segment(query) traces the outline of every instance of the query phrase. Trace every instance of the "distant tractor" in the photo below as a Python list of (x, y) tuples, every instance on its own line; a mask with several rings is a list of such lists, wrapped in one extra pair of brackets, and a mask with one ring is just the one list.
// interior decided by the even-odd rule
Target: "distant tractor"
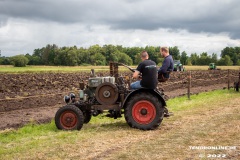
[[(143, 130), (151, 130), (156, 128), (160, 125), (167, 110), (163, 90), (142, 88), (136, 90), (132, 90), (127, 87), (129, 86), (126, 82), (123, 77), (119, 76), (118, 69), (118, 65), (123, 65), (116, 62), (110, 62), (110, 76), (106, 77), (97, 77), (94, 75), (88, 79), (88, 83), (86, 85), (84, 81), (80, 81), (80, 87), (79, 94), (76, 96), (73, 92), (63, 98), (67, 105), (62, 107), (56, 112), (55, 117), (55, 123), (58, 129), (65, 130), (80, 130), (84, 123), (88, 123), (91, 119), (92, 116), (97, 116), (106, 113), (106, 116), (112, 118), (116, 119), (122, 117), (122, 113), (123, 114), (128, 125), (131, 127)], [(131, 71), (135, 70), (127, 66)]]
[(174, 60), (174, 67), (173, 71), (184, 71), (184, 69), (183, 64), (179, 61), (181, 60)]
[(210, 63), (209, 66), (208, 70), (220, 70), (220, 68), (217, 68), (216, 64), (214, 63)]

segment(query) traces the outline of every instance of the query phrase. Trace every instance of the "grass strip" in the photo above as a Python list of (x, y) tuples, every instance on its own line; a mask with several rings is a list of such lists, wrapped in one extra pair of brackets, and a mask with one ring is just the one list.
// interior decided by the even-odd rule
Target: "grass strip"
[[(191, 96), (191, 101), (184, 97), (176, 98), (172, 99), (167, 102), (170, 111), (174, 112), (174, 116), (164, 119), (161, 125), (158, 129), (150, 131), (143, 131), (131, 128), (126, 123), (124, 117), (116, 120), (107, 118), (102, 116), (93, 117), (89, 124), (84, 125), (81, 131), (63, 131), (57, 130), (53, 121), (48, 124), (36, 125), (34, 122), (24, 127), (17, 130), (8, 130), (0, 131), (0, 159), (199, 159), (199, 155), (206, 159), (208, 155), (225, 155), (229, 158), (235, 159), (239, 156), (240, 122), (240, 102), (239, 93), (232, 90), (216, 90), (218, 91), (207, 92)], [(237, 150), (191, 150), (189, 146), (238, 146)]]

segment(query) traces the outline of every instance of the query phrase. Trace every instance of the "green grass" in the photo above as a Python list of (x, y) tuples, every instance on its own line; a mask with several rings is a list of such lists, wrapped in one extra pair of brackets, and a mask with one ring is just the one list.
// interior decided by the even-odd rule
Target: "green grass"
[[(184, 66), (186, 70), (186, 71), (191, 70), (208, 70), (209, 66), (205, 65), (207, 66)], [(240, 66), (217, 66), (218, 69), (225, 70), (229, 69), (234, 70), (240, 70)]]
[(103, 66), (83, 66), (79, 67), (61, 66), (32, 66), (22, 67), (4, 66), (0, 66), (0, 73), (15, 73), (36, 72), (89, 72), (92, 70), (90, 69), (95, 69), (95, 71), (108, 71), (109, 69), (109, 67)]
[[(236, 93), (226, 90), (216, 90), (218, 91), (200, 93), (200, 94), (191, 95), (190, 97), (190, 101), (187, 97), (179, 97), (169, 100), (167, 104), (168, 104), (169, 108), (174, 111), (185, 111), (194, 108), (198, 108), (199, 106), (203, 106), (210, 103), (215, 100), (220, 99), (227, 101), (227, 99), (231, 98), (231, 96), (235, 96), (236, 94)], [(179, 107), (174, 107), (178, 104), (182, 104), (180, 105), (177, 106)], [(227, 95), (229, 96), (222, 96), (224, 95), (228, 94)], [(230, 93), (232, 94), (229, 94)]]
[[(74, 66), (33, 66), (19, 67), (15, 67), (8, 65), (9, 66), (1, 65), (0, 66), (0, 73), (36, 73), (41, 72), (39, 73), (50, 72), (90, 72), (92, 68), (93, 70), (94, 68), (95, 72), (105, 72), (103, 71), (109, 72), (109, 66)], [(118, 68), (121, 71), (128, 71), (128, 69), (122, 66)]]
[[(196, 95), (192, 95), (190, 100), (185, 97), (171, 99), (167, 102), (169, 110), (174, 113), (174, 116), (163, 120), (163, 122), (158, 129), (151, 131), (143, 131), (131, 128), (126, 123), (124, 117), (116, 120), (101, 116), (93, 117), (89, 124), (85, 124), (81, 131), (62, 131), (57, 129), (53, 120), (51, 123), (38, 125), (33, 123), (17, 130), (8, 130), (0, 131), (0, 159), (172, 159), (178, 158), (183, 159), (192, 158), (203, 152), (205, 155), (209, 152), (217, 153), (222, 151), (204, 151), (195, 150), (189, 151), (189, 146), (196, 146), (203, 145), (208, 146), (221, 145), (225, 146), (240, 145), (239, 141), (240, 137), (239, 133), (240, 129), (239, 101), (240, 93), (230, 90), (218, 90), (211, 92), (207, 92)], [(225, 152), (230, 155), (235, 153)]]
[[(73, 66), (75, 67), (69, 66), (34, 66), (18, 67), (14, 67), (10, 65), (0, 65), (0, 73), (24, 73), (41, 72), (39, 73), (46, 72), (90, 72), (92, 68), (93, 70), (94, 68), (95, 72), (105, 72), (103, 71), (109, 72), (109, 66)], [(185, 66), (186, 70), (207, 70), (208, 68), (208, 66)], [(224, 70), (229, 69), (240, 70), (240, 66), (222, 66), (218, 68), (220, 68)], [(122, 66), (119, 66), (119, 71), (129, 71), (128, 69)], [(131, 66), (132, 68), (136, 68), (136, 66)]]

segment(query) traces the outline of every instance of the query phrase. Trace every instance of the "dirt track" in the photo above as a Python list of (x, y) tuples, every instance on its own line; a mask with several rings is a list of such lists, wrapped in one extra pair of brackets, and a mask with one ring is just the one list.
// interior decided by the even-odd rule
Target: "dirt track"
[[(58, 108), (64, 105), (63, 96), (64, 95), (71, 91), (76, 92), (81, 78), (87, 80), (87, 74), (77, 73), (72, 74), (52, 73), (45, 73), (43, 74), (8, 74), (0, 75), (0, 79), (1, 83), (0, 88), (0, 129), (13, 128), (17, 128), (32, 121), (39, 123), (44, 123), (52, 120)], [(228, 71), (191, 71), (191, 94), (192, 94), (219, 89), (228, 88), (228, 80), (232, 86), (238, 75), (238, 71), (231, 71), (228, 75)], [(179, 96), (183, 96), (187, 94), (187, 88), (189, 73), (187, 72), (173, 72), (171, 78), (168, 82), (160, 85), (165, 89), (165, 94), (171, 98)]]

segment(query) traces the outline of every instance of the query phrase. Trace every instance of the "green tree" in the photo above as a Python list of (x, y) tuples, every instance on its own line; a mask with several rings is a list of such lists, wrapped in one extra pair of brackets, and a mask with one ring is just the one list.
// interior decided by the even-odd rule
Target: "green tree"
[(221, 52), (221, 57), (224, 58), (227, 54), (229, 56), (233, 63), (233, 65), (236, 65), (238, 60), (238, 54), (237, 56), (238, 48), (228, 47), (224, 48)]
[(67, 52), (66, 63), (68, 66), (77, 66), (78, 64), (78, 59), (77, 50), (73, 48), (72, 48)]
[(90, 52), (89, 54), (88, 49), (85, 49), (81, 47), (82, 48), (78, 49), (78, 54), (79, 64), (82, 65), (88, 65), (89, 64), (90, 66), (90, 60), (91, 62), (90, 57)]
[(196, 54), (198, 53), (192, 53), (190, 56), (191, 64), (194, 65), (200, 65), (198, 64), (199, 56)]
[(105, 60), (106, 62), (106, 57), (109, 57), (107, 56), (106, 55), (103, 48), (98, 45), (92, 45), (94, 46), (90, 46), (87, 50), (87, 54), (84, 55), (89, 59), (89, 63), (95, 65), (97, 65), (101, 62), (98, 62), (98, 64), (95, 64), (96, 62), (95, 58), (94, 58), (96, 54), (98, 54), (97, 56), (101, 55), (100, 54), (104, 56), (105, 56)]
[(106, 65), (106, 59), (101, 53), (97, 53), (93, 55), (90, 57), (90, 58), (93, 65)]
[(136, 54), (134, 60), (135, 58), (134, 64), (138, 64), (142, 61), (141, 58), (140, 54), (142, 54), (140, 52)]
[(188, 58), (186, 62), (186, 65), (191, 66), (192, 66), (192, 63), (190, 58)]
[(1, 57), (0, 58), (0, 64), (3, 65), (10, 65), (10, 58), (8, 57), (3, 57), (5, 56)]
[(154, 62), (158, 63), (158, 59), (161, 55), (160, 56), (160, 51), (158, 51), (160, 50), (156, 51), (155, 47), (151, 46), (146, 46), (145, 49), (148, 53), (149, 55), (149, 59), (153, 60)]
[(17, 55), (10, 58), (10, 63), (16, 67), (25, 67), (28, 63), (29, 59), (28, 61), (28, 58), (23, 55)]
[(132, 65), (132, 59), (126, 54), (119, 51), (118, 50), (116, 54), (118, 57), (118, 62), (120, 62), (128, 65)]
[(52, 45), (48, 44), (43, 50), (42, 56), (42, 60), (43, 64), (48, 65), (52, 65), (54, 64), (55, 54), (55, 53), (58, 48), (55, 44)]
[(157, 65), (159, 66), (158, 68), (159, 70), (160, 65), (161, 67), (164, 60), (164, 58), (159, 58), (158, 61)]
[(213, 63), (217, 63), (218, 60), (217, 55), (218, 54), (212, 53), (211, 62)]
[(233, 65), (233, 63), (230, 57), (231, 56), (225, 55), (224, 57), (219, 60), (217, 64), (221, 66), (229, 66)]
[(124, 49), (125, 50), (123, 46), (121, 45), (117, 45), (116, 47), (118, 51), (119, 51), (124, 53)]
[(180, 52), (177, 46), (173, 46), (175, 47), (169, 47), (169, 52), (171, 56), (172, 54), (173, 59), (175, 60), (179, 60), (180, 58)]
[(111, 53), (109, 57), (109, 61), (119, 62), (118, 52), (120, 51), (116, 51), (116, 52)]
[(60, 65), (67, 66), (67, 57), (66, 59), (67, 55), (68, 48), (65, 47), (55, 52), (54, 64), (56, 65)]
[(237, 53), (237, 59), (240, 60), (240, 47), (236, 47), (234, 48), (235, 50), (236, 55)]
[(44, 47), (40, 49), (34, 49), (33, 55), (31, 56), (36, 57), (40, 57), (38, 58), (39, 60), (38, 65), (43, 65), (42, 56), (44, 51)]
[(111, 44), (107, 44), (109, 45), (104, 45), (102, 48), (102, 52), (98, 52), (105, 56), (107, 62), (108, 61), (110, 60), (110, 55), (115, 52), (118, 51), (118, 48), (115, 46)]
[(198, 60), (198, 65), (209, 65), (209, 62), (210, 64), (212, 60), (211, 57), (206, 53), (208, 52), (202, 52), (204, 53), (200, 54), (200, 58)]
[(41, 61), (40, 57), (28, 54), (26, 54), (25, 57), (27, 57), (29, 61), (28, 64), (29, 65), (41, 65)]
[(144, 48), (136, 47), (130, 47), (132, 48), (129, 47), (125, 49), (124, 52), (125, 53), (130, 57), (135, 65), (136, 65), (141, 61), (140, 57), (140, 53), (144, 50)]
[(184, 51), (181, 53), (180, 60), (183, 65), (186, 65), (187, 63), (188, 57), (186, 52)]
[(238, 66), (240, 66), (240, 58), (237, 63)]

